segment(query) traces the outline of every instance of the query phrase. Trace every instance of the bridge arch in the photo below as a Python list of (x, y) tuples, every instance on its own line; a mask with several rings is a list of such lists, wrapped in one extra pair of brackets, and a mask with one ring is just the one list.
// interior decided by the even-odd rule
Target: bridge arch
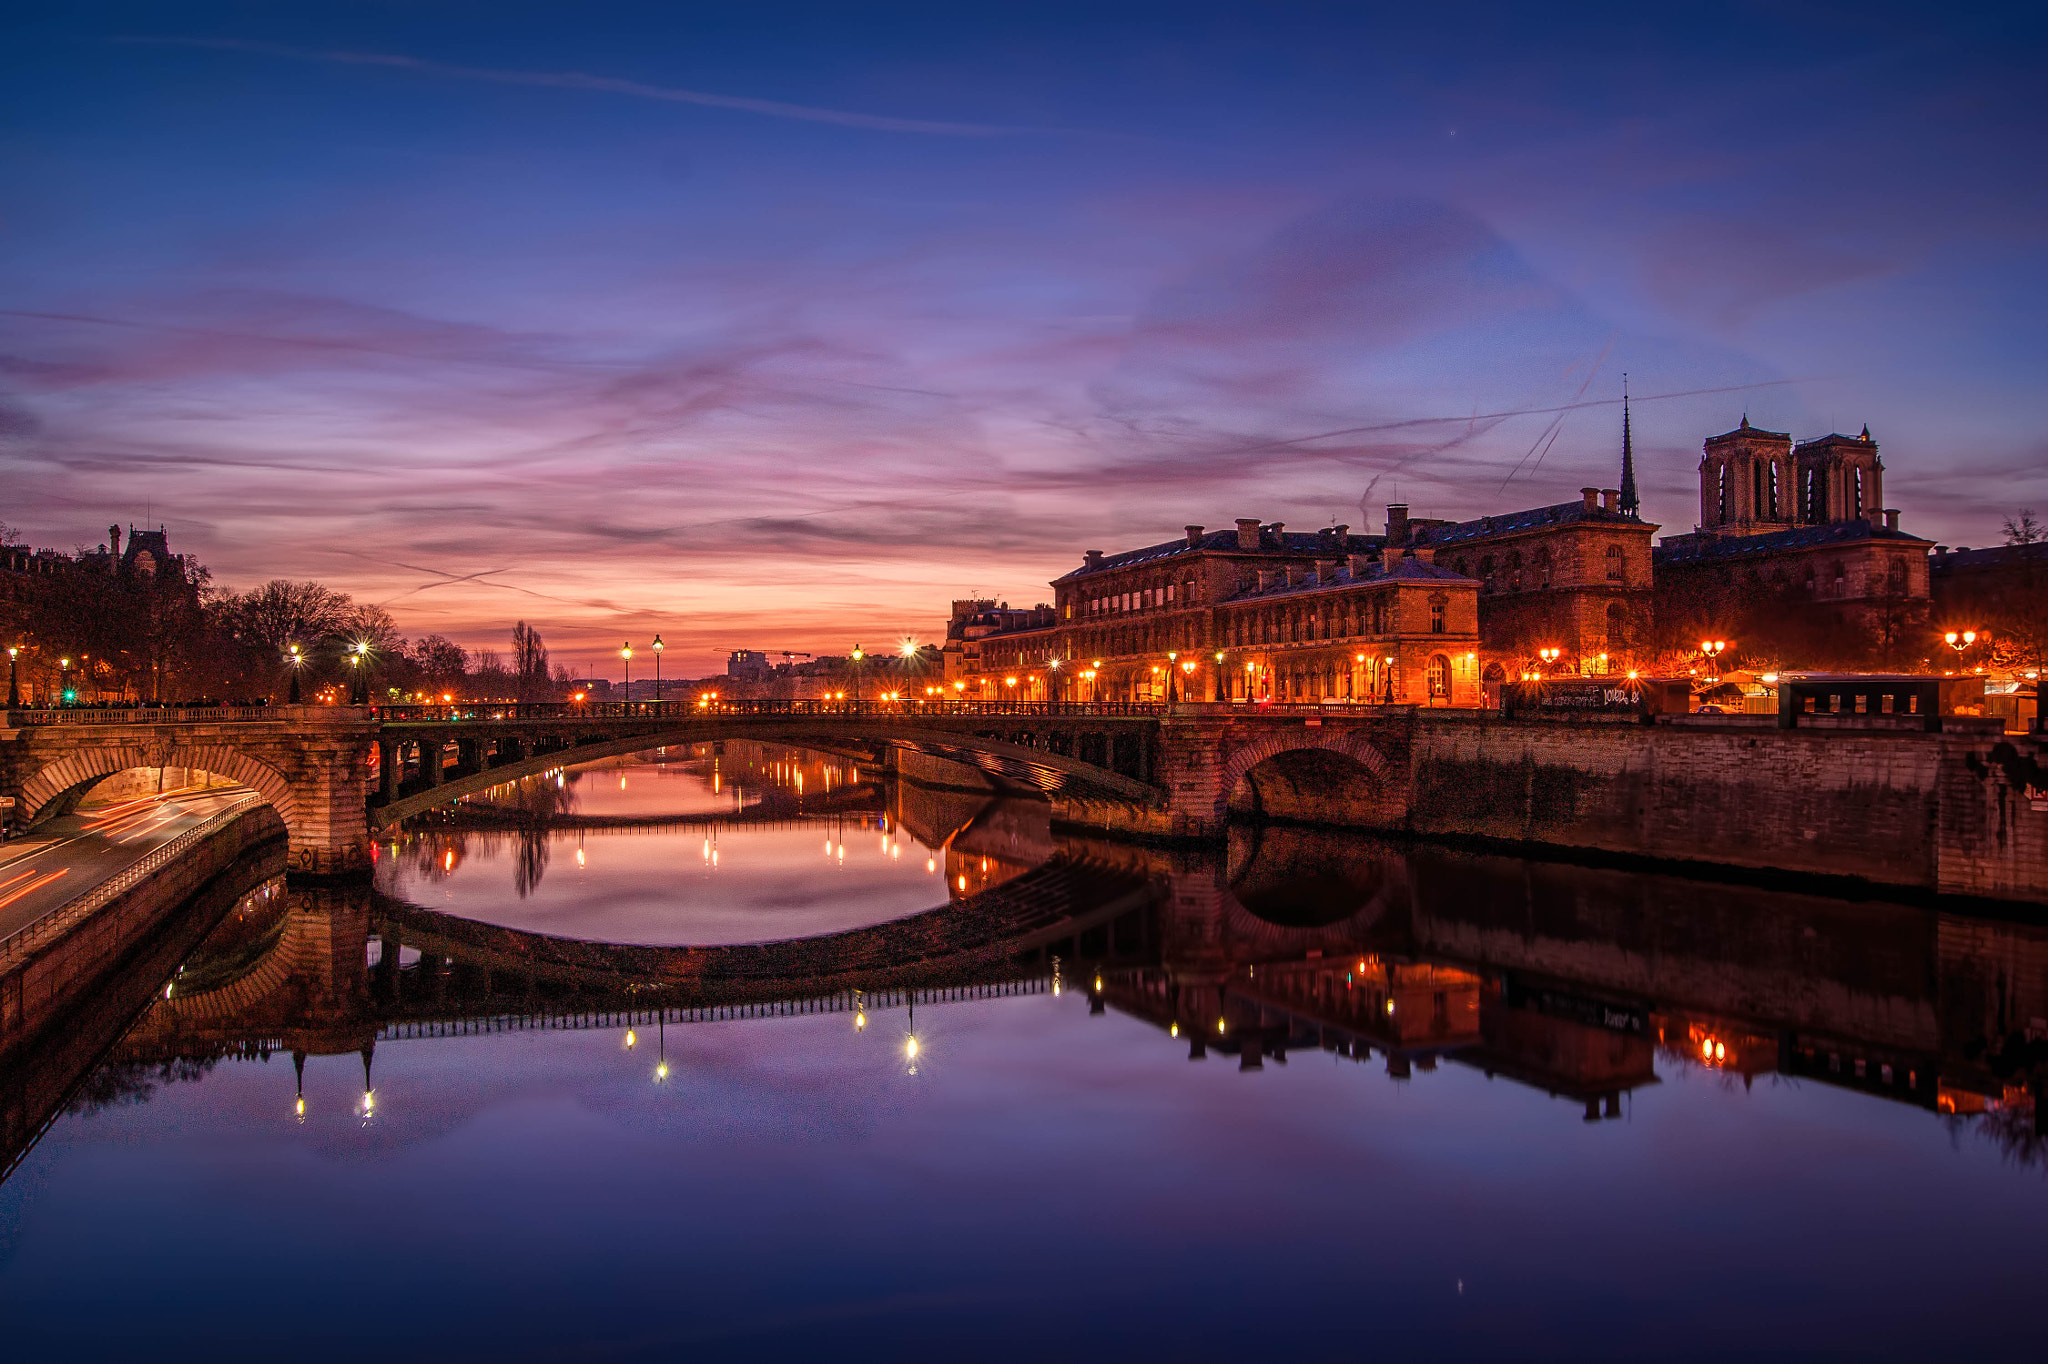
[(128, 770), (175, 768), (199, 770), (250, 786), (262, 794), (291, 832), (297, 835), (301, 822), (301, 806), (287, 779), (274, 767), (228, 744), (192, 745), (161, 741), (152, 743), (88, 744), (69, 750), (30, 776), (21, 786), (20, 801), (25, 823), (36, 824), (74, 810), (89, 790), (110, 777)]
[[(1212, 815), (1220, 829), (1233, 811), (1289, 818), (1314, 818), (1318, 821), (1380, 828), (1400, 824), (1407, 811), (1398, 769), (1369, 738), (1353, 732), (1305, 728), (1262, 736), (1235, 749), (1221, 765)], [(1241, 784), (1249, 788), (1249, 801), (1238, 794)], [(1277, 780), (1261, 782), (1261, 773)]]
[[(405, 818), (496, 785), (568, 766), (660, 748), (730, 740), (748, 740), (799, 748), (832, 748), (853, 741), (912, 749), (1055, 790), (1071, 778), (1111, 796), (1150, 805), (1163, 804), (1167, 794), (1163, 789), (1079, 759), (1007, 740), (957, 730), (930, 728), (912, 723), (879, 725), (868, 721), (834, 724), (831, 718), (792, 716), (761, 719), (714, 717), (649, 728), (645, 732), (556, 749), (456, 777), (370, 810), (371, 829), (383, 829)], [(482, 729), (458, 731), (451, 727), (447, 737), (484, 737)], [(432, 733), (420, 736), (429, 745), (437, 742)]]

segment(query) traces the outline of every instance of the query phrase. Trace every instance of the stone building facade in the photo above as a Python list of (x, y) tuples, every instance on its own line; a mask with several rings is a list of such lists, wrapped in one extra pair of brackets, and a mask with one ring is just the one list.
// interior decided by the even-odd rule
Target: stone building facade
[(1790, 434), (1753, 428), (1745, 418), (1736, 429), (1706, 440), (1699, 469), (1701, 521), (1695, 532), (1664, 537), (1653, 554), (1656, 621), (1669, 647), (1706, 634), (1740, 638), (1751, 657), (1779, 657), (1800, 665), (1918, 667), (1928, 650), (1928, 541), (1900, 530), (1897, 510), (1882, 508), (1884, 464), (1866, 426), (1859, 436), (1830, 435), (1795, 444)]
[(1473, 706), (1479, 703), (1477, 583), (1436, 563), (1434, 549), (1389, 547), (1383, 537), (1354, 536), (1342, 524), (1311, 533), (1287, 532), (1283, 524), (1241, 518), (1230, 532), (1186, 526), (1184, 538), (1116, 555), (1090, 551), (1079, 568), (1055, 581), (1051, 623), (982, 637), (973, 694), (994, 699), (1341, 701)]

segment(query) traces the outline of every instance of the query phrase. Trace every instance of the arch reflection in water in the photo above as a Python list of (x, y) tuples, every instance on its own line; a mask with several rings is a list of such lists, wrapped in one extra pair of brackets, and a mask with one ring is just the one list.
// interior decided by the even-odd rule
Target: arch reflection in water
[[(1244, 833), (1216, 857), (1062, 837), (1042, 864), (987, 890), (913, 916), (834, 934), (745, 946), (660, 947), (569, 940), (437, 913), (364, 889), (266, 887), (243, 902), (180, 968), (175, 992), (159, 990), (88, 1096), (118, 1092), (143, 1072), (171, 1079), (282, 1048), (299, 1057), (360, 1056), (366, 1117), (382, 1102), (368, 1069), (379, 1042), (508, 1031), (593, 1027), (658, 1030), (657, 1080), (670, 1077), (666, 1027), (710, 1020), (844, 1011), (861, 1031), (871, 1010), (1020, 994), (1056, 994), (1060, 974), (1083, 970), (1090, 1007), (1146, 1022), (1197, 1060), (1226, 1045), (1249, 1072), (1307, 1049), (1375, 1067), (1397, 1083), (1411, 1083), (1448, 1063), (1569, 1101), (1591, 1123), (1623, 1115), (1626, 1095), (1674, 1072), (1708, 1069), (1744, 1086), (1775, 1075), (1840, 1087), (1969, 1124), (2022, 1162), (2041, 1160), (2037, 1019), (2048, 1015), (2048, 930), (1875, 902), (1849, 902), (1585, 868), (1395, 849), (1360, 838), (1273, 830)], [(914, 1068), (926, 1044), (908, 1012), (901, 1059)]]
[[(562, 936), (646, 943), (748, 943), (901, 918), (951, 895), (970, 895), (1020, 873), (1051, 855), (1049, 805), (1035, 793), (1011, 793), (965, 767), (958, 786), (874, 778), (881, 765), (867, 763), (867, 781), (847, 780), (864, 768), (845, 759), (732, 743), (616, 760), (519, 782), (417, 819), (381, 845), (377, 883), (389, 895), (457, 914)], [(558, 851), (573, 846), (577, 877), (546, 875)], [(718, 793), (720, 785), (749, 793), (739, 804)], [(819, 848), (833, 877), (820, 877)], [(623, 794), (612, 778), (630, 774)]]

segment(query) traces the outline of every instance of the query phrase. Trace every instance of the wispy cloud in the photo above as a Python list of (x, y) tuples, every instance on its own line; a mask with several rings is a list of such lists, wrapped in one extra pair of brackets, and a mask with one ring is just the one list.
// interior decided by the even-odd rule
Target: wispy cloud
[(679, 103), (866, 130), (970, 138), (1002, 137), (1061, 132), (1057, 129), (942, 120), (915, 119), (817, 107), (745, 96), (728, 95), (578, 72), (546, 72), (493, 69), (438, 62), (401, 54), (307, 49), (249, 40), (130, 35), (115, 40), (130, 44), (235, 51), (280, 58), (350, 66), (386, 68), (439, 77), (504, 84), (604, 93), (670, 103)]

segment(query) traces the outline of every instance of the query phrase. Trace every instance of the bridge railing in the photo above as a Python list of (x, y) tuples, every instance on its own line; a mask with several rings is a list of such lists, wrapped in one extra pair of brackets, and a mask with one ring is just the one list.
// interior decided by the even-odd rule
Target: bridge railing
[(982, 716), (1151, 718), (1168, 713), (1164, 703), (1124, 702), (1089, 702), (973, 701), (907, 698), (900, 700), (794, 700), (790, 699), (602, 702), (479, 702), (432, 705), (378, 705), (372, 710), (384, 722), (452, 721), (693, 719), (720, 716), (811, 716), (835, 718), (974, 717)]
[(107, 708), (88, 706), (10, 709), (5, 712), (7, 725), (14, 728), (48, 726), (90, 726), (175, 723), (210, 723), (282, 719), (299, 708), (252, 705), (192, 707), (146, 706)]

